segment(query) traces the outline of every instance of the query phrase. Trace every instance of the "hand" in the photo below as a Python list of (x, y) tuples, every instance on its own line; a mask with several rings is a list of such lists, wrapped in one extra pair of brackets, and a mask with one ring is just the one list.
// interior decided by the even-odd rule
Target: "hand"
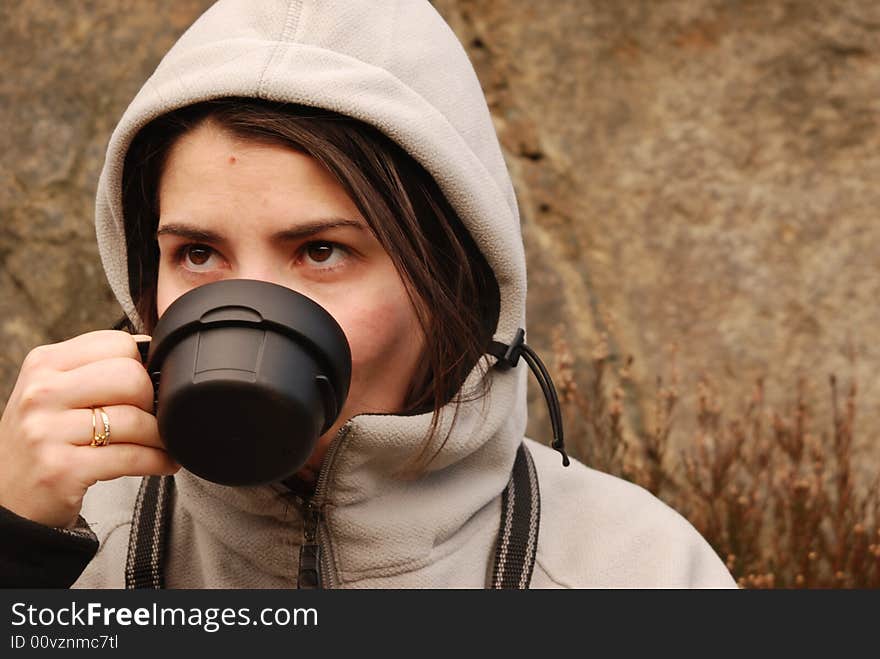
[[(0, 504), (20, 516), (48, 526), (71, 528), (76, 522), (85, 493), (92, 484), (125, 476), (173, 474), (181, 467), (164, 451), (153, 412), (153, 385), (140, 359), (135, 338), (146, 338), (114, 330), (101, 330), (83, 334), (64, 342), (37, 347), (27, 355), (0, 422)], [(93, 437), (92, 407), (102, 406), (109, 417), (111, 428), (110, 444), (99, 447), (90, 446)], [(97, 414), (98, 432), (104, 431), (101, 416)]]

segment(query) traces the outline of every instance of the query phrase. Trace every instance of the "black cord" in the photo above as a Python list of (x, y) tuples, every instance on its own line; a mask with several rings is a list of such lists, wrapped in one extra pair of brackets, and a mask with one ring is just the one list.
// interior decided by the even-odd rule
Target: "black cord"
[(489, 353), (498, 359), (497, 366), (505, 369), (515, 367), (521, 355), (538, 381), (548, 406), (553, 436), (552, 448), (560, 452), (563, 459), (563, 466), (569, 466), (570, 462), (564, 447), (563, 422), (561, 408), (556, 390), (549, 373), (537, 353), (524, 342), (524, 330), (520, 327), (510, 345), (495, 341), (490, 344)]
[(556, 390), (549, 373), (535, 351), (523, 342), (521, 349), (523, 356), (538, 380), (548, 404), (553, 435), (552, 447), (561, 453), (563, 460), (563, 466), (569, 466), (570, 462), (564, 447), (563, 425), (561, 408)]

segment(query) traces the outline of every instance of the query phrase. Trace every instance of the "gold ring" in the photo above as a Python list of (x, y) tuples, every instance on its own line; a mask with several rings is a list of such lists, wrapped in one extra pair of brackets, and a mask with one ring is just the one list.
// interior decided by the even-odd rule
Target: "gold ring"
[[(106, 446), (110, 440), (110, 425), (108, 416), (102, 407), (92, 407), (92, 414), (93, 436), (90, 446), (95, 447)], [(97, 413), (100, 413), (103, 425), (103, 432), (98, 433)]]

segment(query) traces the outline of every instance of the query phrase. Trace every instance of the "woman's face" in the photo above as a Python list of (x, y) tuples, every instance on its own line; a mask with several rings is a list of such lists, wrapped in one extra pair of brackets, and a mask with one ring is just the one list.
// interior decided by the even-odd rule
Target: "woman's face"
[(177, 297), (202, 284), (229, 278), (256, 279), (283, 285), (315, 300), (337, 320), (349, 342), (352, 355), (352, 378), (349, 396), (336, 424), (322, 438), (309, 466), (316, 470), (329, 442), (348, 418), (363, 412), (400, 412), (425, 342), (413, 307), (394, 265), (343, 188), (313, 158), (280, 146), (260, 144), (236, 138), (208, 120), (182, 137), (170, 150), (159, 188), (160, 221), (157, 235), (161, 253), (158, 278), (157, 307), (159, 317)]

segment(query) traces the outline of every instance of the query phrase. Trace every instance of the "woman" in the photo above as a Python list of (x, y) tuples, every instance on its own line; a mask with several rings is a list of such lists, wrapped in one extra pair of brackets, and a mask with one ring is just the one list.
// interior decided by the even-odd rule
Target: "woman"
[[(138, 562), (151, 564), (149, 585), (172, 587), (453, 587), (730, 586), (734, 582), (714, 552), (687, 522), (645, 491), (574, 462), (565, 469), (554, 450), (524, 438), (527, 370), (519, 359), (524, 319), (526, 280), (516, 201), (478, 81), (459, 42), (427, 2), (372, 3), (222, 0), (202, 16), (174, 46), (128, 108), (111, 139), (98, 190), (96, 228), (105, 271), (133, 332), (148, 334), (171, 301), (203, 283), (228, 278), (258, 279), (286, 286), (314, 299), (340, 323), (352, 348), (352, 385), (344, 409), (303, 470), (279, 483), (256, 487), (226, 487), (200, 479), (168, 458), (152, 416), (152, 385), (139, 359), (134, 336), (120, 331), (94, 332), (33, 351), (26, 359), (0, 424), (0, 523), (6, 536), (0, 569), (8, 585), (102, 587), (145, 585), (131, 577)], [(162, 556), (139, 554), (145, 490), (140, 476), (173, 474), (173, 495), (152, 526), (164, 535)], [(102, 426), (114, 439), (102, 443)]]

